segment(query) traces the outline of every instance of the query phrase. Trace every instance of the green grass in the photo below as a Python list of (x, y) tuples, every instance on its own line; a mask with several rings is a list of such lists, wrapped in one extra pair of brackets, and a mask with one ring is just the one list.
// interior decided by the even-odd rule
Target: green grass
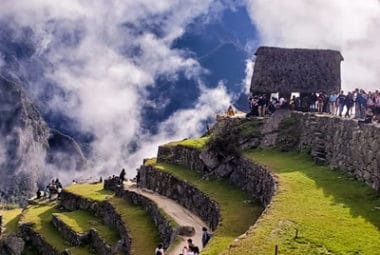
[(0, 215), (2, 215), (2, 222), (4, 230), (3, 230), (5, 235), (6, 234), (16, 233), (18, 228), (18, 223), (22, 209), (18, 208), (14, 209), (8, 210), (2, 210), (0, 211)]
[(96, 184), (73, 184), (67, 187), (65, 187), (65, 191), (84, 197), (88, 198), (88, 199), (100, 202), (106, 200), (111, 197), (112, 197), (114, 193), (112, 191), (106, 190), (103, 189), (103, 183), (98, 183)]
[[(272, 151), (248, 151), (245, 156), (259, 163), (267, 165), (279, 178), (279, 189), (273, 200), (271, 207), (256, 225), (246, 239), (242, 240), (237, 246), (224, 254), (251, 254), (270, 255), (274, 254), (274, 247), (278, 244), (279, 254), (288, 255), (358, 254), (369, 255), (380, 254), (380, 210), (374, 209), (380, 206), (380, 196), (365, 184), (354, 180), (340, 172), (330, 170), (326, 167), (317, 166), (305, 155), (293, 153), (283, 153)], [(298, 238), (295, 238), (296, 229), (298, 229)]]
[(160, 241), (159, 234), (157, 229), (153, 221), (148, 213), (141, 207), (133, 204), (121, 198), (113, 197), (109, 201), (121, 216), (126, 225), (128, 232), (132, 239), (131, 248), (131, 255), (149, 255), (153, 253), (155, 248)]
[[(222, 180), (212, 180), (206, 181), (201, 179), (199, 175), (193, 171), (189, 171), (185, 168), (178, 166), (166, 164), (155, 164), (155, 160), (151, 160), (146, 163), (151, 164), (156, 168), (169, 173), (178, 178), (187, 181), (209, 196), (212, 199), (218, 202), (221, 208), (221, 213), (222, 221), (219, 225), (208, 245), (202, 254), (219, 254), (228, 247), (229, 244), (237, 237), (245, 232), (257, 219), (260, 215), (263, 209), (258, 202), (250, 203), (245, 202), (253, 199), (235, 187)], [(201, 245), (201, 240), (194, 240), (195, 244), (199, 246)]]
[(62, 221), (74, 231), (79, 234), (83, 234), (87, 233), (93, 228), (97, 230), (103, 240), (107, 242), (110, 246), (114, 245), (120, 238), (118, 234), (115, 230), (111, 229), (103, 224), (101, 220), (88, 212), (81, 210), (77, 210), (77, 211), (57, 213), (53, 214)]
[(201, 149), (205, 146), (209, 139), (209, 137), (207, 136), (205, 137), (198, 138), (192, 139), (187, 139), (180, 141), (171, 142), (163, 146), (170, 147), (174, 147), (179, 145), (196, 149)]
[(34, 223), (33, 228), (36, 232), (40, 234), (47, 242), (60, 251), (69, 250), (71, 254), (78, 255), (82, 255), (91, 254), (89, 248), (90, 247), (71, 247), (68, 243), (59, 233), (54, 227), (51, 222), (51, 218), (53, 213), (59, 212), (56, 206), (58, 205), (54, 202), (49, 204), (43, 205), (33, 205), (24, 210), (21, 219), (21, 223)]
[(122, 217), (125, 223), (129, 234), (132, 238), (131, 254), (136, 255), (150, 255), (160, 241), (158, 230), (150, 216), (141, 206), (134, 205), (124, 199), (113, 196), (113, 192), (104, 190), (102, 184), (75, 184), (65, 189), (69, 192), (82, 196), (91, 200), (102, 201), (108, 200)]

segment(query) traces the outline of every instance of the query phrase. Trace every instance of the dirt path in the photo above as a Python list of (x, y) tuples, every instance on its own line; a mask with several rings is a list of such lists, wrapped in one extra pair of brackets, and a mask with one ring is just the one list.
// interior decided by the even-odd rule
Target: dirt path
[(170, 248), (168, 253), (165, 253), (165, 255), (177, 255), (182, 253), (183, 247), (187, 245), (186, 241), (188, 238), (192, 238), (194, 244), (198, 246), (201, 250), (202, 227), (207, 226), (200, 218), (173, 200), (166, 197), (153, 192), (141, 189), (136, 188), (135, 183), (129, 182), (124, 182), (124, 188), (128, 190), (133, 191), (142, 195), (156, 202), (158, 206), (174, 219), (178, 225), (183, 226), (190, 226), (194, 227), (195, 231), (194, 236), (190, 237), (182, 237), (180, 243), (174, 247)]

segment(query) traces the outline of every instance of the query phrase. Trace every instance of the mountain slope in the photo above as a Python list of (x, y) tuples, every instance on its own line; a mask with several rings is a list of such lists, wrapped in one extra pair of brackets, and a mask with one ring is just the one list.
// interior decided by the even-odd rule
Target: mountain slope
[(81, 168), (85, 164), (85, 159), (81, 150), (74, 140), (55, 131), (53, 132), (42, 118), (33, 103), (28, 98), (22, 88), (17, 84), (8, 80), (0, 75), (0, 182), (0, 200), (11, 202), (15, 202), (23, 204), (36, 190), (38, 186), (43, 187), (50, 178), (59, 176), (60, 175), (46, 170), (46, 162), (52, 163), (53, 169), (62, 169), (62, 166), (69, 170)]

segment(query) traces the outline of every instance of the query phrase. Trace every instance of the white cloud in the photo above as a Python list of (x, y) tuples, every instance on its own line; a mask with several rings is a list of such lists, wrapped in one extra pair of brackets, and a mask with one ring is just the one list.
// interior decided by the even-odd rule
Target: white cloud
[(206, 131), (206, 121), (215, 121), (216, 115), (224, 113), (229, 105), (231, 104), (231, 98), (228, 94), (226, 88), (221, 81), (216, 88), (209, 89), (202, 85), (200, 85), (201, 94), (192, 109), (180, 110), (176, 112), (169, 118), (160, 124), (159, 129), (160, 130), (157, 135), (152, 135), (148, 134), (143, 136), (141, 140), (141, 148), (135, 154), (131, 155), (127, 164), (131, 168), (135, 167), (140, 164), (142, 158), (154, 157), (157, 152), (157, 146), (168, 142), (169, 141), (181, 140), (187, 138), (192, 138), (202, 136)]
[[(120, 0), (108, 1), (72, 0), (59, 1), (41, 0), (21, 0), (17, 1), (3, 0), (0, 17), (16, 27), (30, 26), (34, 31), (38, 48), (34, 57), (47, 60), (44, 77), (57, 83), (66, 95), (56, 94), (49, 102), (49, 106), (56, 111), (62, 112), (78, 121), (82, 130), (92, 132), (96, 137), (92, 145), (94, 165), (92, 169), (100, 173), (111, 173), (126, 165), (131, 174), (144, 156), (155, 149), (158, 144), (166, 141), (200, 134), (203, 128), (200, 123), (229, 103), (229, 98), (222, 85), (210, 91), (200, 84), (201, 95), (194, 109), (178, 111), (160, 126), (160, 133), (153, 137), (142, 134), (140, 129), (141, 111), (145, 101), (144, 97), (157, 76), (162, 75), (175, 79), (178, 72), (184, 72), (187, 78), (195, 78), (204, 71), (196, 60), (185, 56), (184, 52), (170, 48), (173, 41), (184, 33), (185, 26), (198, 16), (209, 12), (215, 0), (159, 0)], [(136, 154), (130, 153), (127, 146), (138, 137), (141, 147)], [(36, 81), (35, 91), (45, 89)], [(124, 52), (136, 50), (136, 54), (128, 55)], [(151, 30), (158, 30), (158, 35)], [(136, 30), (129, 29), (132, 25)]]
[(250, 92), (251, 83), (254, 67), (254, 63), (252, 59), (247, 59), (246, 62), (245, 73), (245, 77), (243, 81), (244, 89), (245, 94), (249, 94)]
[(328, 48), (340, 50), (345, 59), (342, 63), (342, 88), (351, 90), (357, 87), (373, 90), (379, 88), (380, 78), (380, 36), (378, 29), (380, 22), (380, 3), (376, 0), (355, 1), (335, 0), (306, 1), (302, 0), (246, 0), (250, 15), (260, 34), (262, 44), (274, 46), (310, 48)]

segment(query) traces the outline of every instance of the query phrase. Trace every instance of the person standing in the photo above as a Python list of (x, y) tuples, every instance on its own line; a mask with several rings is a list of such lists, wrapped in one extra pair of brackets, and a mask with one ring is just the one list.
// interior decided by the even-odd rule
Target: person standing
[(324, 100), (324, 96), (323, 93), (319, 93), (318, 97), (317, 98), (317, 110), (319, 114), (320, 112), (320, 115), (323, 111)]
[(330, 114), (336, 115), (337, 109), (337, 97), (339, 97), (335, 94), (331, 94), (329, 97), (329, 110)]
[(159, 244), (158, 244), (155, 250), (155, 255), (164, 255), (164, 251), (163, 244), (161, 243)]
[(353, 96), (351, 92), (349, 92), (345, 99), (345, 105), (347, 109), (345, 116), (346, 117), (350, 117), (350, 111), (354, 104), (354, 101)]
[(203, 234), (202, 232), (202, 248), (206, 248), (205, 247), (211, 238), (212, 234), (208, 232), (207, 228), (203, 227), (202, 230)]
[(343, 91), (341, 91), (337, 99), (339, 108), (339, 116), (342, 117), (342, 113), (345, 105), (345, 102), (346, 96), (345, 96)]
[(120, 182), (123, 183), (124, 182), (126, 173), (124, 167), (121, 172), (119, 178), (120, 176)]

